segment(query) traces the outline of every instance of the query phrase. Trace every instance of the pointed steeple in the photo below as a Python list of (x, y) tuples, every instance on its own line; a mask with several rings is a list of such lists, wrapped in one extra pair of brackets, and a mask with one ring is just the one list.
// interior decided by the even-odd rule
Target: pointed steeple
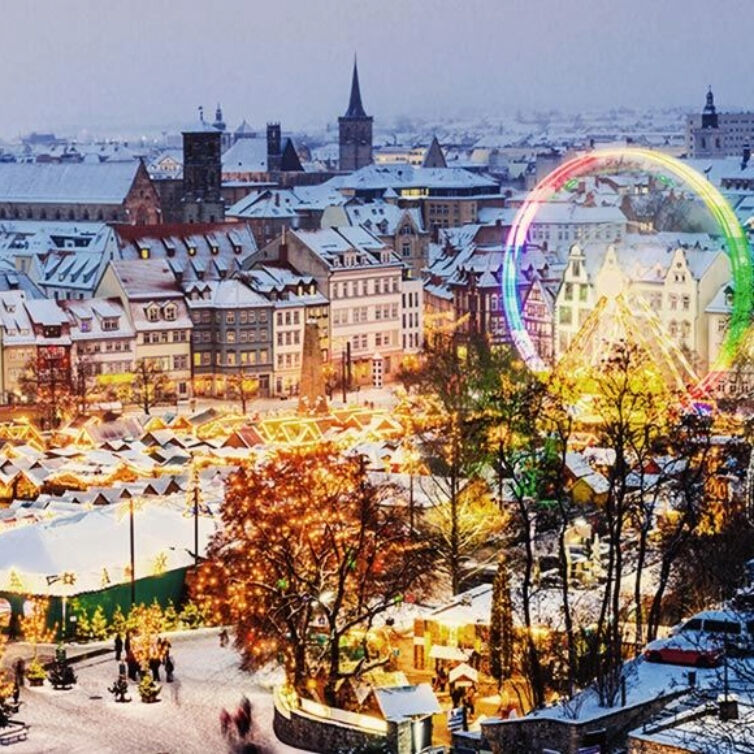
[(351, 91), (348, 109), (344, 116), (346, 118), (364, 118), (368, 117), (363, 107), (361, 97), (356, 56), (355, 55), (353, 69)]
[(226, 125), (223, 119), (222, 111), (220, 103), (218, 103), (215, 114), (215, 121), (212, 126), (221, 131), (225, 131)]

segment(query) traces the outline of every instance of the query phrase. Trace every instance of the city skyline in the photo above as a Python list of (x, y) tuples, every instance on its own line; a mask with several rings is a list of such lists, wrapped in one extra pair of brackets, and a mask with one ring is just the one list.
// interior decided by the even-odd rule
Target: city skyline
[[(90, 0), (4, 8), (0, 40), (9, 74), (0, 86), (5, 106), (0, 113), (0, 137), (8, 139), (33, 130), (112, 132), (176, 126), (193, 122), (200, 104), (210, 113), (220, 101), (231, 128), (245, 118), (257, 127), (274, 118), (290, 129), (332, 126), (346, 108), (352, 59), (358, 53), (365, 109), (384, 124), (402, 115), (433, 118), (443, 115), (494, 116), (519, 110), (645, 108), (701, 106), (705, 86), (712, 83), (721, 109), (743, 107), (754, 98), (754, 86), (737, 60), (746, 40), (746, 25), (730, 22), (748, 8), (745, 2), (726, 0), (710, 12), (701, 0), (655, 4), (645, 0), (608, 6), (593, 0), (580, 0), (565, 7), (547, 0), (503, 2), (431, 3), (436, 12), (428, 15), (426, 3), (413, 2), (382, 6), (361, 2), (277, 3), (274, 8), (258, 3), (229, 3), (214, 17), (200, 3), (184, 3), (178, 15), (165, 2), (138, 2), (104, 9)], [(324, 25), (328, 33), (312, 34)], [(114, 43), (119, 32), (126, 42)]]

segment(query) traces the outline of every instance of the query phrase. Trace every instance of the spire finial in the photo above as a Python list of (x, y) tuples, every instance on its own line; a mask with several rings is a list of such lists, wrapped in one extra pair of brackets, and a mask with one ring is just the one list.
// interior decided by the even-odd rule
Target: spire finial
[(203, 106), (201, 104), (198, 108), (199, 114), (199, 118), (200, 122), (204, 122)]
[(344, 117), (349, 118), (366, 118), (367, 116), (362, 104), (361, 97), (358, 73), (357, 56), (356, 51), (354, 54), (354, 61), (352, 77), (352, 82), (348, 109)]

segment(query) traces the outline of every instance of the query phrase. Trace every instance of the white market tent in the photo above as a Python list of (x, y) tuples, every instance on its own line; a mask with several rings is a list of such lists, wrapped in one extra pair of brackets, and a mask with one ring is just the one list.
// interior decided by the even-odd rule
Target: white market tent
[(436, 714), (442, 711), (433, 690), (428, 682), (416, 685), (375, 689), (375, 693), (381, 712), (386, 720), (408, 718), (418, 716), (426, 716)]
[[(101, 589), (130, 581), (130, 526), (129, 505), (127, 501), (118, 505), (104, 506), (6, 530), (0, 532), (0, 591), (56, 596), (68, 596)], [(191, 509), (183, 495), (169, 501), (164, 498), (159, 502), (134, 502), (135, 579), (140, 579), (191, 565), (194, 561), (194, 522)], [(199, 552), (203, 553), (215, 528), (214, 518), (203, 514), (199, 516)]]
[(463, 663), (451, 669), (449, 675), (449, 682), (461, 685), (478, 682), (478, 671), (466, 663)]

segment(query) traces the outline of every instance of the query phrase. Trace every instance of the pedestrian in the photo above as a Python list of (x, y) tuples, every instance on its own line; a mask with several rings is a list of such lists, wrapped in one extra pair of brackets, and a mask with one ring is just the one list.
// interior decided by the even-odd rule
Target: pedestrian
[(122, 659), (119, 663), (118, 672), (120, 677), (121, 676), (126, 676), (127, 674), (127, 668), (126, 664)]
[(126, 661), (128, 669), (128, 676), (130, 680), (134, 681), (138, 680), (139, 665), (132, 651), (129, 649), (126, 654)]
[(117, 662), (120, 662), (122, 653), (124, 646), (123, 641), (120, 634), (116, 634), (114, 642), (115, 656)]
[(19, 685), (17, 681), (15, 681), (14, 684), (12, 696), (15, 705), (18, 706), (19, 703), (20, 689)]
[(165, 655), (164, 661), (166, 677), (166, 681), (169, 683), (172, 683), (174, 679), (173, 675), (174, 671), (174, 663), (170, 654), (169, 650)]
[(226, 647), (229, 642), (229, 638), (228, 634), (227, 629), (223, 628), (219, 635), (220, 647)]
[(124, 647), (126, 654), (127, 654), (127, 656), (131, 649), (131, 635), (130, 631), (127, 631), (126, 634), (125, 638)]
[(159, 656), (153, 656), (149, 658), (149, 668), (151, 672), (153, 678), (155, 682), (161, 681), (159, 671), (162, 663)]
[(23, 657), (19, 657), (14, 665), (15, 681), (19, 687), (23, 687), (25, 684), (25, 676), (26, 672), (25, 661)]

